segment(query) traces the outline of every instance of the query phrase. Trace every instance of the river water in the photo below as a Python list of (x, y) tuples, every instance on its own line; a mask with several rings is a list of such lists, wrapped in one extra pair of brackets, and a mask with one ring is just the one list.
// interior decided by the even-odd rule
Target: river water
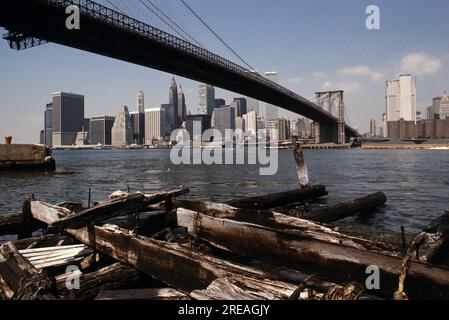
[[(66, 201), (82, 201), (87, 204), (89, 187), (92, 189), (92, 201), (103, 200), (116, 190), (126, 190), (128, 185), (133, 191), (153, 192), (183, 186), (191, 188), (191, 193), (187, 198), (221, 202), (243, 196), (260, 195), (266, 193), (283, 191), (297, 187), (298, 181), (292, 151), (279, 151), (279, 170), (275, 176), (259, 176), (259, 166), (249, 165), (173, 165), (170, 160), (170, 150), (79, 150), (75, 151), (54, 151), (57, 164), (57, 172), (73, 172), (69, 175), (59, 174), (4, 172), (0, 174), (0, 212), (18, 212), (24, 200), (34, 193), (38, 199), (55, 203)], [(449, 209), (449, 150), (370, 150), (352, 149), (350, 150), (306, 150), (305, 154), (312, 184), (326, 184), (329, 192), (328, 203), (332, 204), (377, 191), (384, 191), (388, 198), (388, 203), (373, 214), (358, 221), (373, 226), (399, 231), (399, 225), (405, 225), (408, 232), (416, 232)]]

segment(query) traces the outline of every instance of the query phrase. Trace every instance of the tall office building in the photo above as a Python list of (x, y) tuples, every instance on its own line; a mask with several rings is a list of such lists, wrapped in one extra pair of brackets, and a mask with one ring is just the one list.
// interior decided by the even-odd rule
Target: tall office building
[(130, 115), (129, 111), (127, 106), (121, 106), (118, 110), (111, 132), (112, 140), (112, 146), (120, 148), (121, 147), (125, 147), (131, 145), (133, 142), (133, 133)]
[(370, 134), (369, 132), (370, 137), (376, 137), (377, 135), (377, 123), (375, 119), (371, 119), (370, 122)]
[(437, 97), (433, 99), (433, 102), (431, 106), (427, 108), (427, 118), (428, 120), (441, 119), (445, 119), (449, 118), (449, 97), (445, 91), (443, 95), (441, 97)]
[(213, 110), (214, 112), (215, 102), (215, 89), (213, 86), (205, 84), (200, 84), (198, 88), (199, 98), (199, 103), (198, 114), (206, 114), (212, 116)]
[(257, 135), (258, 126), (257, 128), (257, 115), (256, 111), (251, 111), (243, 115), (244, 125), (245, 123), (245, 129), (247, 132), (251, 132), (252, 137)]
[(247, 102), (246, 98), (240, 97), (242, 98), (234, 98), (234, 100), (233, 100), (237, 105), (237, 117), (241, 117), (245, 114), (247, 113)]
[(140, 91), (137, 94), (137, 112), (144, 114), (145, 113), (144, 102), (144, 92)]
[(144, 145), (145, 135), (145, 115), (144, 113), (136, 112), (130, 112), (133, 136), (133, 143), (139, 145)]
[(169, 105), (172, 105), (173, 110), (173, 114), (170, 116), (174, 117), (169, 121), (173, 124), (172, 130), (173, 130), (179, 127), (181, 123), (180, 124), (179, 112), (178, 107), (179, 109), (178, 100), (178, 89), (176, 81), (174, 77), (173, 76), (171, 83), (169, 91)]
[(181, 124), (186, 121), (187, 112), (186, 101), (185, 96), (182, 89), (182, 87), (180, 84), (180, 89), (178, 92), (178, 97), (177, 101), (178, 105), (177, 111), (178, 111), (179, 124), (178, 126), (179, 128)]
[(46, 109), (44, 113), (44, 134), (42, 144), (44, 144), (51, 148), (53, 146), (52, 139), (52, 122), (53, 106), (51, 102), (46, 105)]
[[(207, 115), (188, 115), (186, 119), (186, 130), (188, 131), (189, 135), (191, 141), (195, 140), (196, 141), (200, 141), (202, 138), (203, 133), (207, 130), (211, 128), (211, 116)], [(194, 132), (194, 124), (195, 124), (201, 127), (201, 128), (200, 132)]]
[(402, 119), (406, 121), (414, 121), (416, 124), (416, 80), (410, 75), (401, 75), (399, 80), (390, 80), (386, 82), (386, 108), (387, 122), (393, 122)]
[(247, 112), (255, 111), (258, 115), (260, 114), (259, 105), (259, 101), (253, 98), (247, 97), (246, 96), (247, 104)]
[(53, 109), (52, 114), (52, 146), (73, 145), (76, 143), (77, 133), (83, 130), (84, 122), (84, 96), (76, 94), (60, 92), (52, 93), (52, 105)]
[(218, 98), (220, 99), (215, 99), (215, 106), (213, 107), (218, 108), (225, 106), (226, 105), (226, 101), (224, 99)]
[(166, 135), (166, 117), (164, 108), (151, 108), (145, 110), (145, 145), (153, 145), (153, 142), (156, 141), (158, 142), (164, 139)]
[(236, 112), (235, 108), (231, 106), (229, 106), (220, 108), (214, 110), (214, 125), (216, 130), (220, 131), (223, 136), (224, 139), (225, 136), (225, 131), (226, 129), (230, 129), (235, 130), (236, 126), (235, 122), (236, 118)]
[[(266, 119), (269, 120), (274, 120), (278, 118), (278, 107), (267, 103), (266, 106)], [(266, 72), (265, 75), (265, 77), (275, 83), (278, 83), (278, 76), (277, 72)]]
[(277, 120), (277, 126), (276, 126), (278, 130), (278, 136), (279, 140), (289, 140), (291, 136), (291, 127), (290, 120), (289, 120), (286, 118), (282, 118)]
[(90, 139), (90, 145), (99, 145), (108, 146), (112, 145), (112, 128), (115, 121), (115, 117), (109, 116), (99, 116), (97, 117), (92, 117), (90, 120), (90, 127), (89, 131)]

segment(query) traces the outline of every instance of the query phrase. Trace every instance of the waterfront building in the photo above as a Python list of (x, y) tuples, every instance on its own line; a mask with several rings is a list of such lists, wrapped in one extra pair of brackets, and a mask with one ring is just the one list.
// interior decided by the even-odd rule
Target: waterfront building
[(99, 145), (108, 146), (112, 145), (112, 128), (115, 121), (115, 117), (109, 116), (97, 116), (90, 119), (90, 123), (89, 134), (90, 138), (89, 140), (91, 145)]
[[(203, 138), (202, 137), (203, 133), (207, 130), (211, 128), (211, 119), (212, 117), (208, 115), (188, 115), (185, 122), (186, 122), (186, 129), (188, 132), (191, 140), (195, 140), (198, 141)], [(200, 135), (201, 136), (195, 135), (194, 128), (194, 124), (199, 125), (201, 126)]]
[(241, 117), (245, 114), (247, 113), (247, 102), (246, 98), (242, 97), (238, 98), (234, 98), (233, 102), (235, 103), (236, 107), (236, 115), (237, 117)]
[(215, 106), (213, 107), (217, 108), (220, 108), (225, 106), (226, 105), (226, 101), (224, 99), (218, 98), (220, 99), (215, 99)]
[(258, 115), (260, 114), (259, 105), (259, 101), (255, 99), (250, 97), (246, 97), (247, 105), (247, 112), (255, 111)]
[(388, 122), (388, 138), (392, 140), (405, 139), (449, 139), (449, 118), (444, 119), (422, 120), (418, 122), (401, 120), (393, 122)]
[(235, 130), (236, 126), (235, 124), (236, 114), (235, 108), (231, 106), (228, 106), (220, 108), (214, 110), (214, 126), (216, 130), (220, 131), (224, 138), (225, 132), (225, 130), (228, 129)]
[(416, 81), (411, 75), (407, 74), (405, 75), (400, 75), (399, 80), (390, 80), (386, 82), (386, 108), (387, 122), (394, 122), (403, 119), (406, 121), (412, 121), (416, 123)]
[(145, 114), (137, 111), (138, 112), (130, 112), (130, 116), (131, 120), (133, 137), (133, 143), (137, 145), (144, 145), (145, 135)]
[(83, 130), (84, 122), (84, 96), (72, 93), (56, 92), (52, 94), (52, 145), (55, 146), (74, 145), (76, 142), (77, 133)]
[(441, 97), (437, 97), (433, 99), (433, 103), (432, 104), (427, 110), (427, 118), (430, 120), (437, 119), (444, 119), (449, 118), (449, 98), (446, 92), (444, 92), (444, 93)]
[(213, 86), (205, 84), (200, 84), (198, 88), (199, 98), (199, 103), (198, 114), (206, 114), (212, 116), (215, 106), (215, 89)]
[(370, 122), (370, 131), (369, 136), (372, 137), (376, 137), (377, 135), (377, 123), (375, 119), (371, 119)]
[[(266, 119), (269, 120), (274, 120), (278, 118), (278, 107), (267, 103), (266, 106)], [(278, 76), (277, 72), (266, 72), (265, 75), (265, 77), (275, 83), (278, 83)]]
[(139, 91), (137, 94), (137, 112), (142, 113), (142, 115), (145, 111), (144, 104), (144, 93), (143, 91)]
[(178, 127), (180, 127), (181, 124), (186, 121), (187, 112), (186, 101), (185, 96), (182, 89), (182, 86), (180, 86), (180, 89), (178, 93), (178, 101), (177, 99), (178, 105), (178, 109), (177, 107), (178, 115), (178, 119), (179, 123)]
[(277, 120), (276, 128), (278, 129), (278, 137), (280, 141), (282, 141), (289, 140), (291, 136), (290, 137), (290, 133), (291, 127), (290, 120), (286, 118), (281, 118)]
[(121, 147), (125, 147), (131, 145), (133, 142), (133, 131), (132, 127), (130, 114), (127, 106), (123, 106), (118, 109), (117, 113), (111, 133), (112, 139), (112, 146), (120, 148)]
[(44, 115), (44, 134), (43, 139), (41, 144), (43, 144), (51, 148), (53, 146), (52, 139), (52, 121), (53, 107), (52, 103), (48, 103), (45, 110)]
[(160, 107), (161, 108), (151, 108), (145, 110), (145, 145), (152, 145), (154, 141), (161, 141), (165, 139), (166, 135), (166, 116), (164, 108)]
[(41, 130), (39, 136), (39, 144), (43, 145), (45, 144), (44, 141), (45, 130)]
[(252, 136), (256, 136), (257, 134), (258, 126), (257, 115), (256, 111), (251, 111), (244, 115), (243, 114), (243, 118), (245, 129), (245, 131), (250, 132), (251, 132)]

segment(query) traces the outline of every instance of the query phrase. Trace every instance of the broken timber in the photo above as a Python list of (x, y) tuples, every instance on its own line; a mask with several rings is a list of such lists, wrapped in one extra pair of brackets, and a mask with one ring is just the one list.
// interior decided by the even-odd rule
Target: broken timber
[(377, 207), (383, 205), (387, 202), (387, 196), (382, 192), (376, 192), (378, 193), (371, 194), (367, 196), (361, 197), (349, 202), (345, 203), (340, 203), (334, 206), (316, 209), (309, 214), (304, 217), (316, 222), (328, 223), (340, 220), (351, 216), (360, 212), (366, 211)]
[(135, 214), (141, 211), (149, 205), (158, 203), (188, 193), (189, 189), (185, 188), (151, 195), (144, 195), (139, 193), (131, 194), (104, 202), (96, 206), (75, 214), (70, 210), (38, 201), (31, 201), (31, 211), (34, 218), (49, 225), (49, 232), (60, 232), (67, 228), (75, 229), (93, 223), (100, 223), (106, 220), (114, 217)]
[(264, 210), (297, 203), (321, 197), (328, 195), (326, 188), (327, 187), (320, 185), (310, 187), (283, 192), (270, 194), (262, 196), (242, 198), (227, 202), (228, 205), (238, 208), (245, 209), (257, 209)]
[(235, 208), (225, 204), (184, 200), (177, 199), (172, 201), (175, 208), (182, 208), (194, 211), (213, 217), (227, 219), (255, 224), (279, 230), (286, 230), (292, 233), (296, 233), (300, 236), (309, 236), (313, 238), (346, 245), (360, 249), (380, 251), (395, 254), (397, 250), (392, 246), (367, 240), (357, 237), (348, 236), (332, 230), (331, 228), (303, 219), (288, 216), (283, 214), (270, 211), (261, 211)]
[[(178, 208), (177, 212), (178, 224), (187, 228), (190, 233), (203, 239), (215, 246), (243, 256), (259, 258), (293, 268), (298, 268), (304, 272), (316, 274), (322, 278), (338, 282), (357, 281), (364, 284), (366, 280), (366, 270), (368, 266), (377, 265), (381, 271), (380, 282), (380, 290), (373, 290), (368, 293), (375, 295), (391, 298), (397, 287), (398, 280), (402, 270), (402, 259), (391, 255), (357, 249), (339, 244), (298, 236), (285, 231), (280, 231), (265, 227), (241, 222), (204, 216), (196, 212)], [(412, 299), (449, 299), (449, 269), (429, 265), (421, 262), (411, 261), (405, 285), (406, 292)]]
[(53, 283), (50, 278), (36, 268), (22, 256), (13, 243), (10, 242), (0, 246), (0, 298), (18, 300), (52, 300), (56, 298), (49, 292), (53, 286)]
[(301, 145), (300, 144), (296, 144), (293, 148), (293, 152), (295, 160), (297, 171), (297, 173), (301, 188), (305, 188), (310, 187), (310, 184), (308, 170), (304, 157), (304, 153), (301, 149)]

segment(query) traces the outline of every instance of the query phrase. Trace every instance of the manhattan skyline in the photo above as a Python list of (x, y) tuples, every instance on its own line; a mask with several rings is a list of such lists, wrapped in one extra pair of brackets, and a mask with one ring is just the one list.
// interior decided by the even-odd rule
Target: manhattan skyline
[[(311, 3), (304, 1), (283, 1), (281, 6), (273, 1), (219, 1), (192, 0), (191, 3), (222, 37), (260, 72), (277, 71), (280, 83), (308, 99), (312, 99), (315, 91), (340, 89), (345, 91), (345, 100), (351, 126), (358, 127), (360, 133), (367, 131), (370, 117), (380, 121), (380, 116), (385, 110), (385, 81), (395, 78), (400, 73), (412, 73), (417, 75), (417, 109), (423, 113), (433, 98), (449, 89), (449, 42), (441, 36), (444, 30), (449, 30), (449, 21), (445, 18), (449, 8), (448, 1), (378, 1), (374, 3), (365, 1), (318, 1)], [(0, 89), (2, 111), (10, 111), (0, 118), (1, 135), (13, 135), (16, 142), (36, 142), (37, 134), (43, 126), (43, 113), (46, 103), (51, 102), (51, 92), (64, 91), (82, 94), (86, 97), (86, 117), (106, 115), (113, 115), (120, 105), (127, 105), (132, 112), (136, 109), (135, 94), (141, 90), (145, 93), (145, 108), (153, 108), (168, 102), (168, 88), (172, 75), (158, 71), (52, 44), (18, 52), (9, 49), (5, 41), (0, 42), (0, 61), (1, 66)], [(194, 21), (183, 8), (175, 6), (176, 1), (159, 1), (159, 5), (175, 17), (180, 17), (180, 23), (199, 39), (206, 43), (209, 50), (236, 61), (225, 49)], [(198, 103), (198, 83), (176, 76), (177, 83), (182, 85), (188, 109), (193, 114), (197, 113)], [(365, 8), (370, 4), (379, 5), (381, 12), (381, 30), (370, 31), (365, 28)], [(216, 88), (216, 98), (225, 98), (229, 104), (233, 98), (241, 95)]]

